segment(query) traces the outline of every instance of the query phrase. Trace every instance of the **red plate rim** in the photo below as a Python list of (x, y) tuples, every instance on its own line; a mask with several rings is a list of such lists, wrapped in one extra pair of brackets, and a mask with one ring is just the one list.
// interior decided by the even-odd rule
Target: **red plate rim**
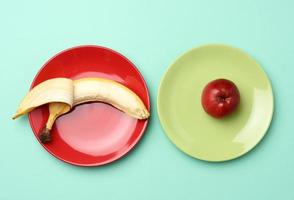
[[(56, 158), (62, 161), (72, 165), (84, 167), (92, 167), (105, 165), (111, 163), (120, 159), (127, 155), (134, 147), (139, 141), (142, 137), (147, 127), (149, 120), (151, 116), (147, 119), (146, 119), (138, 137), (133, 141), (131, 145), (129, 145), (125, 152), (106, 161), (88, 164), (83, 164), (69, 161), (61, 157), (56, 155), (47, 148), (46, 145), (41, 142), (37, 136), (39, 134), (35, 131), (36, 129), (32, 122), (32, 117), (31, 113), (28, 114), (29, 122), (29, 123), (35, 136), (38, 141), (43, 147), (48, 152)], [(72, 47), (63, 50), (59, 52), (52, 57), (44, 63), (35, 76), (30, 86), (30, 90), (33, 88), (37, 78), (42, 71), (47, 65), (49, 63), (53, 60), (58, 56), (68, 51), (81, 48), (86, 48), (90, 47), (102, 49), (106, 50), (118, 55), (127, 61), (135, 70), (137, 72), (139, 76), (142, 80), (144, 87), (144, 88), (147, 92), (146, 97), (147, 95), (147, 105), (146, 105), (149, 112), (151, 111), (150, 98), (149, 92), (145, 79), (137, 68), (130, 60), (120, 53), (114, 50), (107, 47), (96, 45), (80, 45)]]

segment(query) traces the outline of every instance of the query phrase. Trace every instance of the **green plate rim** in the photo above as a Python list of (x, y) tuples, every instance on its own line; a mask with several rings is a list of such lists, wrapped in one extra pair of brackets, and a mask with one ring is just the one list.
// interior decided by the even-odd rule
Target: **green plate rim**
[[(159, 84), (158, 89), (157, 96), (156, 100), (157, 112), (161, 127), (162, 127), (163, 131), (173, 145), (177, 147), (177, 149), (189, 156), (193, 158), (195, 158), (199, 160), (214, 163), (219, 163), (234, 160), (241, 157), (246, 154), (250, 152), (252, 150), (262, 141), (269, 129), (273, 119), (273, 115), (274, 111), (275, 103), (274, 95), (270, 78), (266, 72), (256, 60), (250, 55), (244, 51), (239, 48), (231, 46), (226, 44), (218, 43), (211, 43), (209, 44), (203, 44), (196, 47), (191, 48), (178, 56), (167, 68), (162, 77)], [(267, 124), (265, 128), (261, 138), (258, 140), (256, 142), (253, 146), (240, 154), (234, 157), (226, 159), (220, 160), (212, 160), (199, 158), (185, 151), (175, 143), (169, 135), (167, 125), (164, 124), (162, 118), (163, 118), (161, 113), (159, 104), (160, 98), (160, 94), (162, 89), (162, 85), (166, 76), (172, 68), (173, 65), (180, 59), (185, 55), (190, 53), (191, 52), (201, 48), (210, 47), (212, 47), (215, 46), (233, 49), (242, 53), (243, 54), (255, 63), (259, 70), (263, 72), (267, 79), (266, 79), (270, 88), (271, 94), (270, 94), (272, 102), (271, 108), (270, 119)]]

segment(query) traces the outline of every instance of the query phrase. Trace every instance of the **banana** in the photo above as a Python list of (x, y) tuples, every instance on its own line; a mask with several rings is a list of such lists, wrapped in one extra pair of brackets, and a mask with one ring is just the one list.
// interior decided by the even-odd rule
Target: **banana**
[(55, 79), (50, 79), (41, 83), (32, 89), (24, 98), (20, 104), (13, 118), (14, 119), (31, 111), (35, 108), (44, 104), (49, 104), (49, 116), (45, 127), (40, 131), (39, 136), (40, 142), (45, 143), (51, 141), (51, 136), (50, 132), (55, 121), (58, 117), (70, 111), (72, 107), (87, 102), (93, 102), (98, 101), (107, 103), (126, 113), (130, 116), (139, 119), (146, 119), (151, 115), (142, 101), (132, 90), (117, 82), (112, 80), (101, 78), (84, 78), (76, 80), (72, 80), (67, 78), (53, 78)]
[(98, 101), (107, 103), (113, 106), (131, 116), (138, 119), (147, 119), (150, 114), (141, 99), (131, 90), (125, 86), (113, 80), (101, 78), (84, 78), (76, 80), (72, 80), (67, 78), (53, 78), (55, 79), (50, 79), (41, 83), (32, 89), (25, 97), (20, 104), (13, 118), (14, 119), (33, 110), (35, 108), (44, 104), (55, 102), (63, 103), (67, 105), (67, 109), (63, 109), (63, 114), (69, 111), (74, 106), (81, 104), (81, 103)]

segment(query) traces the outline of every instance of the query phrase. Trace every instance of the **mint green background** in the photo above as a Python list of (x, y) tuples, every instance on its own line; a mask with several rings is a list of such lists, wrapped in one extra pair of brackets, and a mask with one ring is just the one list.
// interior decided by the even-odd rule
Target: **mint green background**
[[(293, 104), (294, 92), (293, 88), (294, 58), (294, 0), (243, 0), (172, 1), (140, 0), (126, 1), (65, 1), (10, 1), (0, 2), (0, 34), (1, 104), (0, 117), (1, 123), (0, 154), (0, 199), (40, 199), (44, 200), (55, 199), (125, 199), (132, 200), (167, 199), (171, 200), (220, 199), (229, 200), (262, 199), (269, 200), (273, 199), (294, 200), (294, 159)], [(84, 168), (68, 165), (49, 155), (36, 141), (27, 122), (26, 116), (16, 121), (9, 120), (20, 100), (28, 89), (33, 78), (44, 62), (61, 50), (80, 44), (97, 44), (112, 48), (122, 53), (134, 62), (145, 77), (150, 90), (153, 116), (147, 132), (135, 149), (123, 159), (107, 166), (92, 168)], [(156, 112), (156, 96), (159, 82), (167, 67), (179, 55), (191, 48), (206, 43), (224, 43), (238, 47), (252, 55), (263, 67), (272, 81), (275, 97), (275, 111), (272, 126), (263, 141), (252, 151), (240, 159), (223, 163), (209, 163), (190, 158), (180, 151), (167, 139), (160, 126)]]

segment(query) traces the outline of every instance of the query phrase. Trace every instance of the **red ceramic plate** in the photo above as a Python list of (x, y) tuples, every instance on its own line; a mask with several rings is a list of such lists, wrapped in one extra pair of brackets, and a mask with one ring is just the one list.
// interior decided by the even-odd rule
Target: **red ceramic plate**
[[(45, 144), (40, 143), (46, 150), (57, 158), (68, 163), (81, 166), (96, 166), (106, 164), (118, 159), (124, 155), (135, 146), (141, 137), (147, 125), (148, 120), (138, 120), (131, 117), (111, 106), (107, 104), (97, 102), (80, 105), (76, 107), (69, 113), (58, 118), (52, 130), (52, 142)], [(143, 101), (150, 111), (150, 104), (148, 90), (143, 78), (134, 65), (126, 58), (120, 54), (108, 48), (97, 46), (79, 46), (64, 51), (58, 54), (51, 59), (44, 65), (36, 76), (31, 86), (31, 88), (48, 79), (59, 77), (64, 77), (74, 79), (78, 79), (84, 77), (101, 77), (111, 79), (121, 83), (135, 92)], [(32, 111), (29, 115), (29, 119), (31, 127), (37, 139), (39, 131), (45, 124), (48, 117), (48, 105), (44, 105)]]

